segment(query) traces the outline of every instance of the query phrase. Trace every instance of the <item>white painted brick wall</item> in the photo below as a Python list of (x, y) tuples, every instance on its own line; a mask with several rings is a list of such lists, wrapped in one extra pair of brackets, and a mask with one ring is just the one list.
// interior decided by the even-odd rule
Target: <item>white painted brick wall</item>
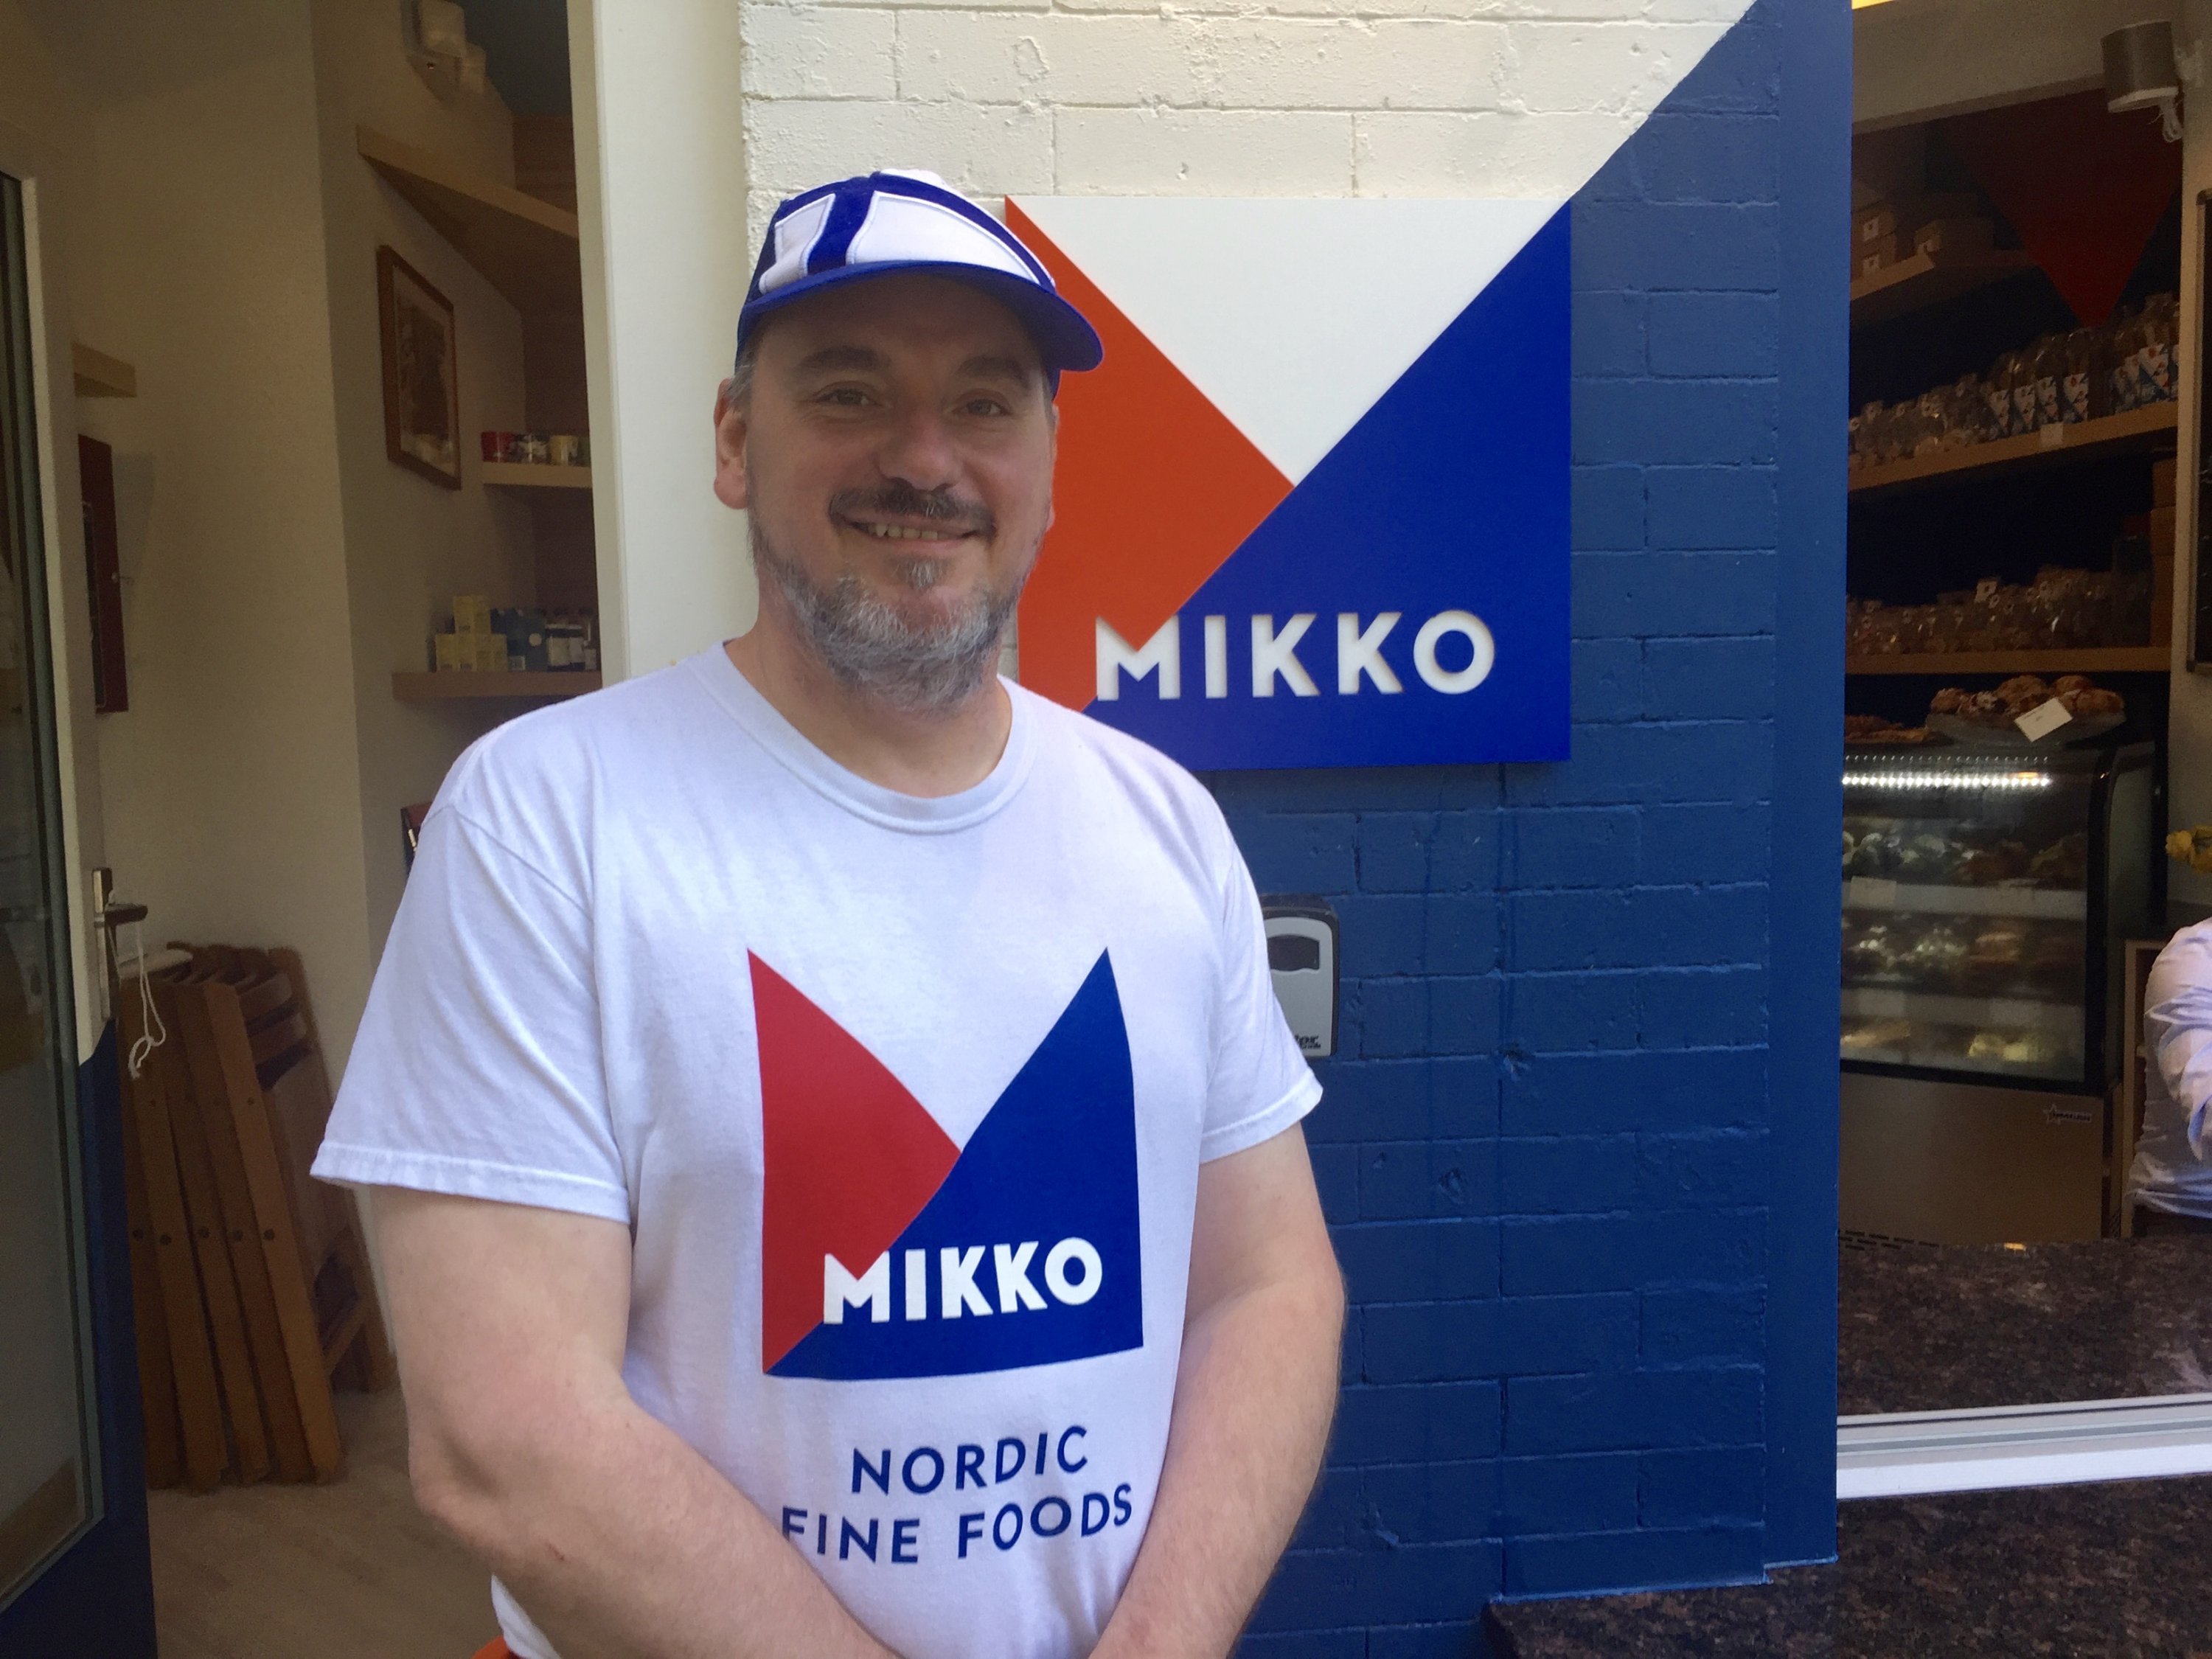
[(1008, 193), (1567, 196), (1578, 187), (1745, 9), (1742, 0), (741, 0), (750, 219), (756, 237), (781, 195), (878, 165), (928, 167), (987, 204)]

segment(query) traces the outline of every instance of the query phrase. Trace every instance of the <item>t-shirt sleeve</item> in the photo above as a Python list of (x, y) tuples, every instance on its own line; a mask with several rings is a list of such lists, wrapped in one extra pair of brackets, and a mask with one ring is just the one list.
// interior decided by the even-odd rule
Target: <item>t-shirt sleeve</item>
[(580, 899), (463, 812), (442, 803), (426, 825), (313, 1172), (325, 1181), (398, 1187), (564, 1210), (627, 1223), (631, 1216), (629, 1186), (608, 1108), (592, 957), (591, 917)]
[(1296, 1043), (1274, 993), (1259, 899), (1249, 873), (1224, 823), (1218, 829), (1223, 847), (1222, 975), (1206, 1121), (1200, 1157), (1205, 1162), (1256, 1146), (1299, 1121), (1321, 1099), (1322, 1088)]

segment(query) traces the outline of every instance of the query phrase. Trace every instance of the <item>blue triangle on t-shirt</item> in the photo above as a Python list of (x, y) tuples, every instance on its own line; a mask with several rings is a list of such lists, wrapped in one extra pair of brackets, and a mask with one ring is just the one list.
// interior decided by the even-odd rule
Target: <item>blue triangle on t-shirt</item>
[[(772, 1368), (771, 1375), (845, 1380), (975, 1374), (1087, 1358), (1142, 1346), (1141, 1249), (1133, 1076), (1126, 1026), (1110, 962), (1103, 953), (1070, 1004), (976, 1129), (935, 1194), (892, 1247), (879, 1292), (854, 1287), (836, 1322), (822, 1322)], [(865, 1276), (874, 1264), (844, 1263), (848, 1273)], [(955, 1267), (947, 1295), (946, 1253)]]

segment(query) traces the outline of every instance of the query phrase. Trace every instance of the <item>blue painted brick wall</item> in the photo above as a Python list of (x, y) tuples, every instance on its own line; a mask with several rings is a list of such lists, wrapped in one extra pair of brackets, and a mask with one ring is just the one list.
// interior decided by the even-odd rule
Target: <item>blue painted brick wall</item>
[(1574, 757), (1559, 766), (1216, 775), (1212, 781), (1263, 891), (1325, 893), (1344, 923), (1342, 1038), (1308, 1135), (1351, 1293), (1341, 1407), (1324, 1480), (1244, 1650), (1283, 1659), (1401, 1659), (1481, 1652), (1479, 1611), (1492, 1597), (1756, 1577), (1763, 1562), (1768, 811), (1772, 775), (1779, 316), (1778, 29), (1755, 8), (1574, 204)]

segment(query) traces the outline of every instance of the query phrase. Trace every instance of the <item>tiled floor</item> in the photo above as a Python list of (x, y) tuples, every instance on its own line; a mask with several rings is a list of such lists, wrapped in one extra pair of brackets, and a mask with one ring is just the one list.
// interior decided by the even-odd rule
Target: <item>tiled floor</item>
[(341, 1395), (338, 1402), (349, 1465), (347, 1478), (328, 1486), (227, 1486), (201, 1497), (168, 1490), (149, 1495), (153, 1566), (161, 1659), (467, 1659), (495, 1633), (485, 1573), (416, 1510), (406, 1482), (404, 1413), (398, 1389), (377, 1395)]

